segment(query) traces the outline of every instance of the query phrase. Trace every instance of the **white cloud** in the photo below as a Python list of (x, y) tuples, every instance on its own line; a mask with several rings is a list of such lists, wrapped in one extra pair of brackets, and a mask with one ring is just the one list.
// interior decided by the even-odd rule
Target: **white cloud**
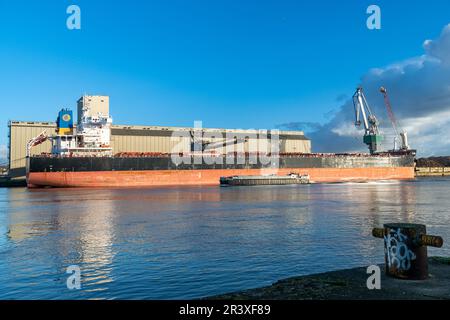
[[(436, 40), (426, 40), (423, 45), (425, 52), (422, 56), (414, 57), (384, 67), (369, 70), (361, 79), (361, 84), (365, 91), (370, 105), (380, 121), (380, 128), (385, 137), (383, 148), (392, 148), (393, 142), (393, 132), (379, 88), (383, 86), (387, 88), (389, 93), (394, 112), (401, 126), (408, 131), (410, 145), (418, 150), (418, 155), (422, 156), (442, 154), (450, 154), (450, 96), (450, 23), (442, 31), (441, 35)], [(357, 131), (353, 126), (353, 108), (351, 100), (347, 100), (329, 122), (316, 131), (310, 134), (315, 152), (343, 152), (357, 149), (361, 151), (367, 149), (362, 142), (363, 131)]]
[(347, 123), (342, 123), (337, 127), (333, 128), (331, 131), (339, 136), (346, 137), (360, 137), (361, 135), (360, 129), (359, 131), (356, 127), (356, 126), (351, 123), (345, 122)]
[(423, 46), (427, 54), (432, 57), (439, 59), (442, 63), (446, 65), (450, 65), (450, 24), (448, 24), (443, 30), (440, 36), (437, 40), (426, 40)]

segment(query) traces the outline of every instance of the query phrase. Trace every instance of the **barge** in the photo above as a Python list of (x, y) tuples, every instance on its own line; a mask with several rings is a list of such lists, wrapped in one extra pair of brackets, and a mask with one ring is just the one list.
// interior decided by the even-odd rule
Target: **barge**
[(305, 184), (309, 184), (310, 180), (308, 175), (300, 175), (292, 173), (286, 176), (271, 175), (265, 176), (242, 176), (220, 177), (220, 184), (224, 186), (247, 186), (270, 185), (286, 185)]

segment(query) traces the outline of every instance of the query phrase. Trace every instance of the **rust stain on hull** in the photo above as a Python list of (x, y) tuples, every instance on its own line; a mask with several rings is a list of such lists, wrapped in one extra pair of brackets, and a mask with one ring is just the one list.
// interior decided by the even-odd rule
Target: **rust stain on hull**
[(376, 167), (374, 168), (306, 168), (260, 169), (187, 170), (156, 170), (134, 171), (101, 171), (79, 172), (32, 172), (28, 173), (27, 182), (29, 187), (138, 187), (161, 186), (200, 185), (220, 185), (219, 179), (224, 176), (245, 175), (263, 175), (267, 174), (286, 175), (290, 173), (308, 174), (312, 182), (342, 182), (357, 181), (414, 179), (414, 167)]

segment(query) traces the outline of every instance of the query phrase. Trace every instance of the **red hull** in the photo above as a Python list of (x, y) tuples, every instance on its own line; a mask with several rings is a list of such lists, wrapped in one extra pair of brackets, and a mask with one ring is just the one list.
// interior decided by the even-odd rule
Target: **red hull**
[(137, 171), (105, 171), (83, 172), (32, 172), (28, 174), (27, 181), (29, 187), (135, 187), (161, 186), (194, 185), (218, 185), (220, 177), (226, 176), (243, 175), (256, 175), (269, 174), (286, 175), (293, 172), (303, 174), (309, 174), (310, 178), (312, 182), (334, 182), (380, 180), (403, 179), (414, 179), (414, 167), (375, 167), (373, 168), (315, 168), (295, 169), (285, 168), (276, 170), (266, 169), (238, 169), (216, 170), (159, 170)]

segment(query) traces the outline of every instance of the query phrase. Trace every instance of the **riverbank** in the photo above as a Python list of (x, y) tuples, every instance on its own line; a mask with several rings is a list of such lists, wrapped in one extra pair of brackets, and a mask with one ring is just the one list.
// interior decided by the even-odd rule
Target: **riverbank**
[(381, 271), (381, 290), (368, 290), (366, 284), (368, 276), (366, 267), (355, 268), (324, 273), (290, 278), (278, 281), (270, 286), (210, 297), (206, 299), (221, 299), (244, 300), (248, 299), (277, 300), (341, 300), (352, 299), (373, 300), (386, 299), (390, 300), (407, 299), (421, 300), (425, 299), (450, 299), (450, 258), (432, 257), (429, 260), (429, 279), (421, 281), (400, 280), (386, 276), (384, 272), (384, 265), (380, 265)]
[(450, 167), (416, 167), (415, 172), (417, 177), (424, 176), (450, 176)]

